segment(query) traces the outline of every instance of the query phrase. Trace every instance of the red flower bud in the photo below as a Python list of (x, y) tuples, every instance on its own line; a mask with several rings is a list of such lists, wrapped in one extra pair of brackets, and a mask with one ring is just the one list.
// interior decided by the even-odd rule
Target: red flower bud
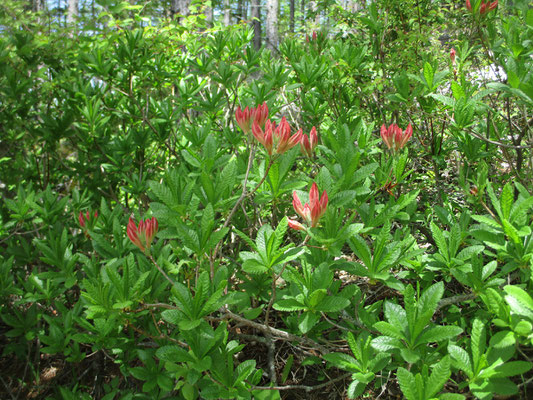
[[(322, 196), (319, 196), (319, 192), (316, 183), (313, 183), (309, 193), (309, 203), (302, 204), (295, 190), (293, 193), (293, 206), (297, 214), (303, 218), (306, 224), (316, 228), (321, 217), (322, 217), (326, 210), (328, 202), (328, 197), (326, 191), (323, 191)], [(299, 229), (290, 225), (288, 225), (295, 229)]]
[(450, 51), (450, 58), (452, 63), (455, 64), (456, 52), (456, 51), (453, 47)]
[(244, 133), (248, 134), (252, 128), (254, 122), (258, 122), (259, 126), (263, 128), (268, 117), (268, 107), (265, 101), (262, 105), (260, 105), (255, 108), (249, 108), (247, 107), (242, 111), (239, 105), (236, 110), (235, 115), (237, 123)]
[(294, 220), (288, 219), (288, 226), (293, 229), (298, 230), (306, 230), (305, 226), (303, 225), (299, 222)]
[(141, 220), (138, 226), (136, 226), (135, 221), (130, 216), (129, 221), (127, 228), (127, 234), (131, 241), (143, 252), (149, 250), (154, 237), (158, 230), (158, 222), (156, 218), (146, 219), (145, 221)]
[(313, 126), (310, 132), (309, 137), (303, 133), (300, 142), (301, 150), (303, 154), (309, 157), (312, 157), (314, 149), (316, 146), (318, 142), (316, 128)]
[(383, 141), (387, 146), (388, 149), (392, 149), (393, 151), (397, 151), (403, 148), (409, 139), (412, 135), (412, 127), (410, 123), (404, 132), (396, 124), (392, 124), (387, 128), (384, 123), (381, 128), (381, 136)]
[(91, 227), (91, 225), (94, 225), (95, 221), (96, 220), (98, 216), (98, 212), (96, 210), (94, 213), (92, 219), (89, 211), (86, 211), (85, 215), (81, 210), (78, 216), (78, 220), (81, 227), (85, 229), (88, 223)]

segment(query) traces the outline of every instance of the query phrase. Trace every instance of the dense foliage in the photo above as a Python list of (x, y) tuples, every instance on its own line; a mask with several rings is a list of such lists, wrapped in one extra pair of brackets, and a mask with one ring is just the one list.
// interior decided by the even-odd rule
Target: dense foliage
[(332, 398), (489, 399), (502, 395), (531, 396), (533, 377), (533, 154), (533, 11), (527, 1), (455, 2), (376, 0), (355, 14), (331, 3), (324, 6), (334, 27), (285, 37), (277, 52), (254, 50), (252, 29), (245, 25), (208, 27), (196, 14), (180, 21), (150, 20), (150, 9), (122, 4), (100, 15), (97, 23), (87, 28), (63, 27), (23, 11), (15, 1), (0, 6), (0, 277), (1, 385), (4, 398), (23, 396), (46, 399), (251, 399), (308, 398), (327, 395)]

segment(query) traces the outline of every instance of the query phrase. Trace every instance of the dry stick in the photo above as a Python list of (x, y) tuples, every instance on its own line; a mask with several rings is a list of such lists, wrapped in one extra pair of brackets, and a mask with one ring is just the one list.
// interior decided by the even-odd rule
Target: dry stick
[(460, 295), (454, 296), (440, 300), (437, 306), (437, 310), (446, 306), (458, 303), (475, 299), (476, 295), (472, 294), (463, 294), (465, 295)]
[(134, 331), (141, 335), (145, 336), (153, 340), (168, 340), (172, 342), (177, 344), (182, 347), (187, 349), (190, 347), (185, 343), (183, 342), (166, 335), (160, 334), (160, 336), (155, 336), (139, 328), (128, 322), (126, 326), (130, 328)]
[[(264, 182), (268, 174), (271, 167), (275, 160), (275, 157), (271, 158), (263, 176), (261, 180), (256, 186), (252, 192), (247, 193), (247, 182), (253, 159), (253, 155), (255, 154), (255, 148), (256, 147), (252, 146), (249, 157), (247, 169), (243, 185), (243, 191), (241, 195), (230, 212), (224, 224), (222, 229), (228, 227), (232, 219), (238, 208), (245, 198), (254, 194)], [(210, 261), (211, 273), (211, 280), (214, 276), (214, 261), (222, 243), (222, 238), (216, 246)]]
[(175, 285), (174, 281), (170, 278), (158, 264), (150, 253), (147, 256), (152, 262), (155, 265), (158, 270), (172, 286), (176, 286)]
[(331, 352), (327, 348), (323, 346), (311, 339), (294, 335), (284, 331), (259, 323), (249, 320), (245, 318), (226, 309), (222, 318), (227, 317), (235, 320), (243, 324), (251, 327), (261, 331), (265, 333), (269, 333), (273, 336), (277, 338), (290, 341), (294, 341), (307, 346), (317, 349), (324, 354)]
[[(222, 229), (227, 227), (236, 211), (246, 196), (248, 178), (251, 169), (254, 156), (255, 152), (255, 146), (252, 144), (250, 148), (249, 158), (248, 160), (247, 167), (243, 184), (243, 190), (241, 195), (235, 204), (224, 224)], [(214, 262), (217, 254), (220, 248), (222, 242), (222, 238), (217, 244), (213, 253), (210, 259), (210, 274), (212, 280), (214, 276)]]
[(300, 385), (273, 386), (270, 387), (266, 386), (253, 386), (250, 390), (304, 390), (307, 392), (309, 392), (326, 387), (333, 383), (343, 380), (351, 376), (351, 373), (346, 373), (336, 378), (322, 384), (314, 386)]

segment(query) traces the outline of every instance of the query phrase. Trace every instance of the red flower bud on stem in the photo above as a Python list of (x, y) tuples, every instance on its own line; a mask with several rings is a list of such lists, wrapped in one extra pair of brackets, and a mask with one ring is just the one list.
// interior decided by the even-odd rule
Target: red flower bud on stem
[(395, 151), (401, 150), (405, 145), (409, 139), (412, 135), (413, 130), (410, 123), (404, 131), (395, 124), (391, 124), (388, 129), (384, 123), (381, 128), (381, 136), (383, 141), (386, 145), (388, 149)]
[(312, 127), (312, 128), (310, 132), (309, 137), (303, 133), (300, 142), (301, 150), (303, 154), (309, 157), (312, 157), (314, 149), (318, 143), (317, 133), (315, 127)]
[(85, 215), (81, 210), (78, 216), (78, 220), (80, 225), (84, 230), (88, 225), (94, 225), (95, 221), (96, 220), (98, 216), (98, 212), (96, 210), (94, 213), (92, 219), (89, 211), (86, 211)]
[[(321, 217), (322, 217), (326, 210), (328, 202), (328, 197), (325, 189), (320, 197), (316, 183), (313, 183), (309, 193), (309, 203), (302, 204), (302, 203), (295, 190), (293, 193), (293, 207), (297, 214), (301, 216), (306, 224), (311, 227), (316, 227)], [(305, 230), (304, 226), (296, 221), (289, 220), (289, 226), (294, 229), (301, 230)]]
[(136, 225), (134, 220), (130, 216), (129, 221), (127, 228), (127, 234), (130, 239), (140, 250), (144, 252), (149, 250), (154, 237), (158, 230), (158, 222), (156, 218), (146, 219), (145, 221), (141, 220), (138, 226)]
[(256, 119), (252, 126), (252, 132), (254, 136), (265, 148), (270, 156), (274, 154), (282, 154), (297, 145), (300, 141), (303, 134), (301, 129), (296, 133), (291, 136), (290, 132), (291, 129), (284, 116), (277, 128), (275, 123), (269, 120), (266, 121), (264, 130), (263, 130)]
[(238, 106), (235, 113), (235, 117), (238, 125), (242, 129), (245, 134), (249, 134), (252, 128), (253, 123), (257, 122), (260, 127), (264, 127), (266, 121), (269, 113), (267, 105), (265, 101), (264, 103), (260, 105), (255, 108), (249, 108), (247, 107), (243, 110)]

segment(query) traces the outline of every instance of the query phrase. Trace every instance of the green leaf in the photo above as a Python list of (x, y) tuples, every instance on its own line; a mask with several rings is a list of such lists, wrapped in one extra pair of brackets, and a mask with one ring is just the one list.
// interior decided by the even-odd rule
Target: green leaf
[(433, 342), (438, 342), (450, 339), (462, 333), (462, 328), (454, 326), (442, 326), (438, 325), (430, 328), (421, 333), (417, 338), (416, 341), (417, 344), (423, 344)]
[(294, 355), (292, 354), (290, 354), (286, 362), (282, 372), (281, 381), (283, 383), (285, 383), (287, 379), (294, 361)]
[(432, 221), (430, 224), (430, 228), (432, 233), (432, 235), (438, 248), (439, 253), (449, 262), (450, 261), (448, 248), (446, 240), (442, 231), (438, 228), (436, 224)]
[(363, 261), (364, 265), (368, 268), (370, 268), (372, 264), (372, 257), (371, 252), (369, 247), (363, 238), (356, 234), (351, 238), (350, 243), (351, 247), (357, 257)]
[(361, 372), (360, 364), (352, 357), (344, 353), (329, 353), (322, 356), (325, 360), (331, 363), (336, 367), (347, 371), (354, 372)]
[(472, 218), (476, 221), (480, 223), (482, 223), (494, 228), (501, 228), (501, 224), (492, 218), (484, 215), (473, 215)]
[(501, 378), (519, 375), (523, 374), (527, 372), (531, 369), (532, 365), (530, 362), (522, 361), (510, 361), (498, 366), (494, 369), (495, 373), (492, 377)]
[(412, 373), (405, 369), (400, 366), (397, 371), (397, 377), (400, 388), (402, 392), (407, 400), (419, 400), (420, 397), (417, 389), (415, 379)]
[(379, 321), (373, 325), (374, 328), (384, 335), (399, 339), (404, 339), (404, 334), (395, 326), (391, 324), (384, 321)]
[(374, 349), (385, 352), (390, 350), (399, 348), (403, 347), (403, 345), (401, 341), (397, 339), (387, 336), (378, 336), (371, 341), (371, 344)]
[(456, 81), (452, 81), (451, 86), (452, 92), (455, 99), (457, 100), (463, 97), (465, 97), (465, 93), (462, 87)]
[(532, 320), (533, 320), (533, 300), (529, 294), (518, 286), (510, 285), (504, 286), (504, 290), (507, 294), (505, 297), (505, 299), (511, 308), (512, 311), (517, 314), (522, 315)]
[(280, 311), (292, 311), (305, 310), (308, 308), (307, 307), (299, 302), (295, 299), (280, 299), (274, 303), (273, 308)]
[(418, 310), (416, 326), (413, 337), (417, 337), (419, 334), (430, 321), (443, 295), (444, 291), (444, 285), (442, 281), (438, 283), (433, 285), (425, 290), (421, 296), (418, 302)]
[(316, 324), (319, 320), (320, 319), (320, 315), (312, 313), (313, 312), (306, 312), (300, 318), (298, 325), (298, 327), (301, 333), (304, 334), (308, 333)]
[(407, 363), (412, 364), (416, 363), (420, 360), (420, 356), (418, 352), (408, 348), (400, 348), (400, 353), (402, 357)]
[(460, 394), (450, 393), (444, 393), (438, 396), (439, 400), (464, 400), (465, 398), (465, 396)]
[(288, 220), (286, 216), (279, 222), (279, 223), (275, 231), (274, 232), (275, 239), (272, 247), (273, 251), (275, 251), (280, 247), (283, 242), (288, 226)]
[(156, 351), (156, 355), (160, 360), (174, 363), (187, 362), (194, 362), (195, 360), (193, 356), (188, 352), (182, 348), (176, 345), (167, 345), (162, 347), (161, 347)]
[(433, 87), (434, 72), (432, 66), (427, 62), (425, 62), (423, 69), (423, 73), (427, 86), (430, 91), (432, 91)]
[(455, 345), (448, 345), (448, 352), (452, 359), (454, 367), (455, 367), (461, 370), (470, 378), (473, 376), (472, 363), (468, 354), (465, 350)]
[(486, 346), (486, 335), (485, 326), (483, 322), (479, 319), (475, 319), (473, 323), (471, 337), (471, 343), (472, 359), (474, 368), (474, 373), (477, 373), (478, 368), (481, 357), (484, 353)]
[(214, 212), (213, 207), (210, 202), (205, 208), (202, 215), (200, 227), (201, 227), (201, 232), (202, 242), (205, 243), (208, 239), (210, 235), (214, 225)]
[(445, 356), (442, 360), (433, 367), (432, 372), (425, 385), (426, 389), (426, 398), (431, 398), (435, 396), (443, 387), (448, 380), (451, 374), (450, 367), (450, 360), (449, 356)]
[(514, 197), (513, 189), (510, 183), (508, 181), (503, 188), (502, 193), (500, 199), (500, 205), (503, 218), (502, 219), (508, 220), (509, 218), (512, 205), (513, 205)]
[(415, 307), (415, 303), (416, 303), (414, 290), (412, 286), (408, 285), (404, 292), (404, 299), (405, 311), (408, 325), (409, 333), (410, 337), (409, 338), (410, 342), (412, 343), (416, 337), (415, 328), (416, 327), (417, 311)]
[(350, 305), (350, 301), (344, 297), (338, 296), (328, 296), (323, 298), (319, 304), (313, 308), (317, 311), (328, 312), (338, 312), (344, 309)]

